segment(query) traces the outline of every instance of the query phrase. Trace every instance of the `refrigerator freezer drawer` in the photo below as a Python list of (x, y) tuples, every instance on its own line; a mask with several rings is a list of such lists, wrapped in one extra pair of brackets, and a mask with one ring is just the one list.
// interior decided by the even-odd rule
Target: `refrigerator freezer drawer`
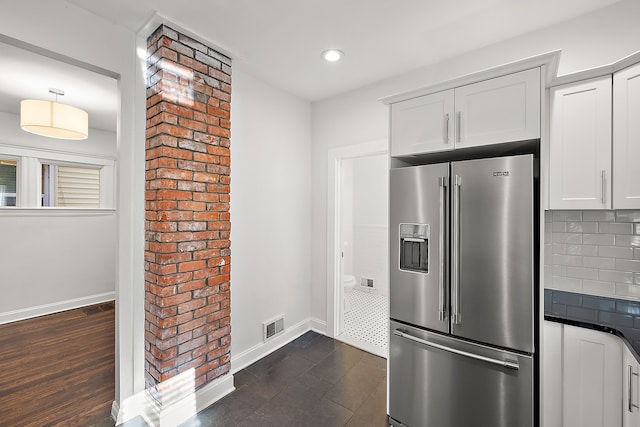
[(532, 357), (475, 344), (415, 328), (392, 320), (390, 326), (389, 391), (389, 416), (408, 427), (468, 427), (532, 427), (534, 422), (533, 382), (534, 378)]

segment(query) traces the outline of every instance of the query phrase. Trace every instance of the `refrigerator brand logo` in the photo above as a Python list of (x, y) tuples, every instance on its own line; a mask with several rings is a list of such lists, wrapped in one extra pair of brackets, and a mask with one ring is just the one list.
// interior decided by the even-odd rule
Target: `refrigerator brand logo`
[(509, 176), (509, 171), (494, 171), (493, 174), (494, 177), (507, 176)]

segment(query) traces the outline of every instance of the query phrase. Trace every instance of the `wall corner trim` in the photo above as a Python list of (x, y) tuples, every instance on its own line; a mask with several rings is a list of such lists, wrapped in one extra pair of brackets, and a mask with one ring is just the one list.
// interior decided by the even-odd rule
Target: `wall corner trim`
[(204, 44), (213, 49), (223, 54), (233, 60), (237, 57), (228, 49), (202, 36), (189, 28), (184, 24), (173, 20), (156, 12), (137, 30), (137, 35), (146, 39), (148, 37), (161, 25), (165, 25), (199, 42)]
[(327, 322), (319, 319), (317, 318), (311, 318), (310, 321), (310, 330), (311, 330), (318, 333), (323, 335), (327, 335)]

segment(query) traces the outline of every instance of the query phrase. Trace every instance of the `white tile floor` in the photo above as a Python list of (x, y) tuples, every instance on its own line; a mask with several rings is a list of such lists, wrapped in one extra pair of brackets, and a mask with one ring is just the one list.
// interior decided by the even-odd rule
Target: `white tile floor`
[(346, 299), (343, 328), (343, 332), (338, 338), (347, 343), (383, 357), (387, 357), (388, 349), (388, 305), (386, 296), (375, 293), (359, 290), (356, 288), (344, 292)]

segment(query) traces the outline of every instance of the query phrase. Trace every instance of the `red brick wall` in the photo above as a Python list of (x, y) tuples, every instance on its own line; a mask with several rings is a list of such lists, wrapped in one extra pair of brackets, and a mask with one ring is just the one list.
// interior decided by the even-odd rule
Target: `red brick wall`
[(230, 216), (229, 212), (230, 174), (230, 139), (231, 59), (163, 25), (148, 39), (147, 80), (145, 287), (146, 384), (151, 387), (191, 368), (195, 370), (197, 388), (230, 371)]

